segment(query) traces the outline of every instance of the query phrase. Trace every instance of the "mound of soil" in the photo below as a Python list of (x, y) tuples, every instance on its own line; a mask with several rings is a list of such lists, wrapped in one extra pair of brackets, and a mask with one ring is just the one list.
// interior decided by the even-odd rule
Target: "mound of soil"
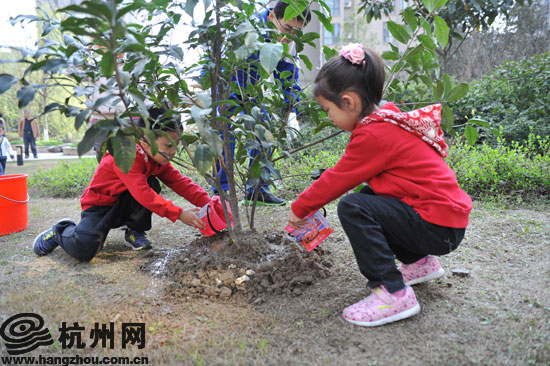
[(285, 234), (275, 233), (262, 234), (255, 232), (248, 232), (239, 236), (239, 243), (233, 243), (228, 234), (218, 234), (209, 238), (202, 236), (181, 248), (167, 251), (150, 252), (151, 261), (141, 267), (155, 275), (171, 280), (166, 292), (170, 295), (189, 299), (193, 298), (224, 299), (240, 296), (255, 304), (263, 302), (266, 295), (283, 294), (298, 296), (302, 294), (302, 289), (312, 284), (316, 279), (328, 277), (331, 273), (332, 263), (327, 259), (329, 252), (318, 247), (308, 253), (302, 246)]

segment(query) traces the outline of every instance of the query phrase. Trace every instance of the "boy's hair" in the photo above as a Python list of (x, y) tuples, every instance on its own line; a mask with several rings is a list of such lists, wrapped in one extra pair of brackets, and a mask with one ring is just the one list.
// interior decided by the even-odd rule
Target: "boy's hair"
[(368, 48), (363, 48), (365, 55), (365, 64), (353, 64), (343, 57), (339, 55), (334, 57), (323, 65), (315, 80), (313, 92), (316, 97), (321, 96), (325, 99), (334, 103), (341, 108), (341, 93), (348, 91), (356, 92), (361, 97), (362, 107), (361, 118), (372, 113), (382, 98), (385, 76), (384, 63), (380, 56), (374, 51)]
[[(157, 137), (161, 134), (157, 133), (160, 131), (169, 132), (176, 132), (180, 135), (182, 131), (182, 127), (180, 122), (174, 118), (174, 116), (165, 115), (167, 111), (163, 108), (152, 107), (148, 109), (149, 115), (148, 121), (150, 125), (150, 129), (154, 132)], [(142, 116), (138, 122), (138, 127), (146, 127), (146, 124)]]
[[(278, 1), (274, 7), (273, 12), (278, 20), (284, 18), (284, 15), (285, 11), (289, 4), (282, 1)], [(308, 6), (301, 14), (296, 17), (299, 20), (304, 22), (304, 26), (308, 24), (311, 19), (311, 12)]]

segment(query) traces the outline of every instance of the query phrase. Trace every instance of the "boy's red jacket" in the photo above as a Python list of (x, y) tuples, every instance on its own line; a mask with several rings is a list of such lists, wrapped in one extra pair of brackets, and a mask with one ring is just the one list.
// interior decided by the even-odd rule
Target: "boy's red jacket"
[[(437, 151), (417, 136), (393, 123), (383, 122), (372, 122), (366, 125), (358, 123), (352, 134), (343, 156), (333, 168), (328, 169), (292, 203), (292, 211), (297, 217), (302, 218), (312, 211), (316, 210), (366, 181), (377, 195), (397, 198), (409, 205), (425, 220), (431, 223), (447, 227), (464, 228), (468, 225), (468, 217), (473, 205), (471, 199), (458, 185), (454, 172), (450, 169)], [(398, 108), (392, 103), (388, 103), (381, 108), (399, 112)]]
[(116, 165), (113, 157), (107, 153), (102, 159), (89, 186), (85, 190), (80, 200), (83, 211), (92, 206), (113, 206), (119, 197), (124, 191), (129, 190), (131, 195), (143, 206), (161, 217), (165, 217), (175, 222), (183, 210), (155, 192), (147, 183), (147, 179), (153, 175), (157, 177), (170, 188), (195, 206), (202, 207), (211, 200), (208, 194), (198, 185), (192, 182), (190, 178), (184, 176), (169, 163), (165, 165), (159, 164), (146, 154), (138, 143), (135, 161), (129, 172), (125, 175)]

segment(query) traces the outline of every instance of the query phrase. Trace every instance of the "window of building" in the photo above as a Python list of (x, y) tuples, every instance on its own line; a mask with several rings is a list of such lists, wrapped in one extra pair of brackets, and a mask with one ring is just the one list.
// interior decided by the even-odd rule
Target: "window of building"
[(393, 38), (388, 28), (387, 22), (384, 22), (383, 25), (383, 42), (385, 43), (389, 43), (393, 42)]
[(338, 43), (340, 35), (340, 25), (339, 23), (335, 23), (334, 25), (333, 23), (333, 33), (330, 32), (326, 29), (324, 29), (323, 38), (323, 42), (325, 45), (329, 45)]
[(339, 16), (340, 14), (340, 0), (327, 0), (326, 2), (327, 6), (331, 9), (331, 15), (334, 16)]

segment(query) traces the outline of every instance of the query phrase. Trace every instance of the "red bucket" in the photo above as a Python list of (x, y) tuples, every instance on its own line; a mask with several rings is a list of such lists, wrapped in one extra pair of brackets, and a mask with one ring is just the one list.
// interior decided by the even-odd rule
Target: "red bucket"
[[(211, 236), (224, 230), (227, 226), (221, 201), (219, 196), (214, 196), (211, 201), (201, 208), (198, 215), (202, 220), (205, 224), (205, 229), (199, 229), (203, 234), (207, 236)], [(226, 205), (230, 219), (231, 224), (233, 225), (231, 211), (229, 207), (226, 202)]]
[(0, 176), (0, 235), (5, 235), (24, 230), (28, 225), (28, 203), (29, 197), (27, 191), (27, 174), (17, 174), (15, 175), (8, 175)]

